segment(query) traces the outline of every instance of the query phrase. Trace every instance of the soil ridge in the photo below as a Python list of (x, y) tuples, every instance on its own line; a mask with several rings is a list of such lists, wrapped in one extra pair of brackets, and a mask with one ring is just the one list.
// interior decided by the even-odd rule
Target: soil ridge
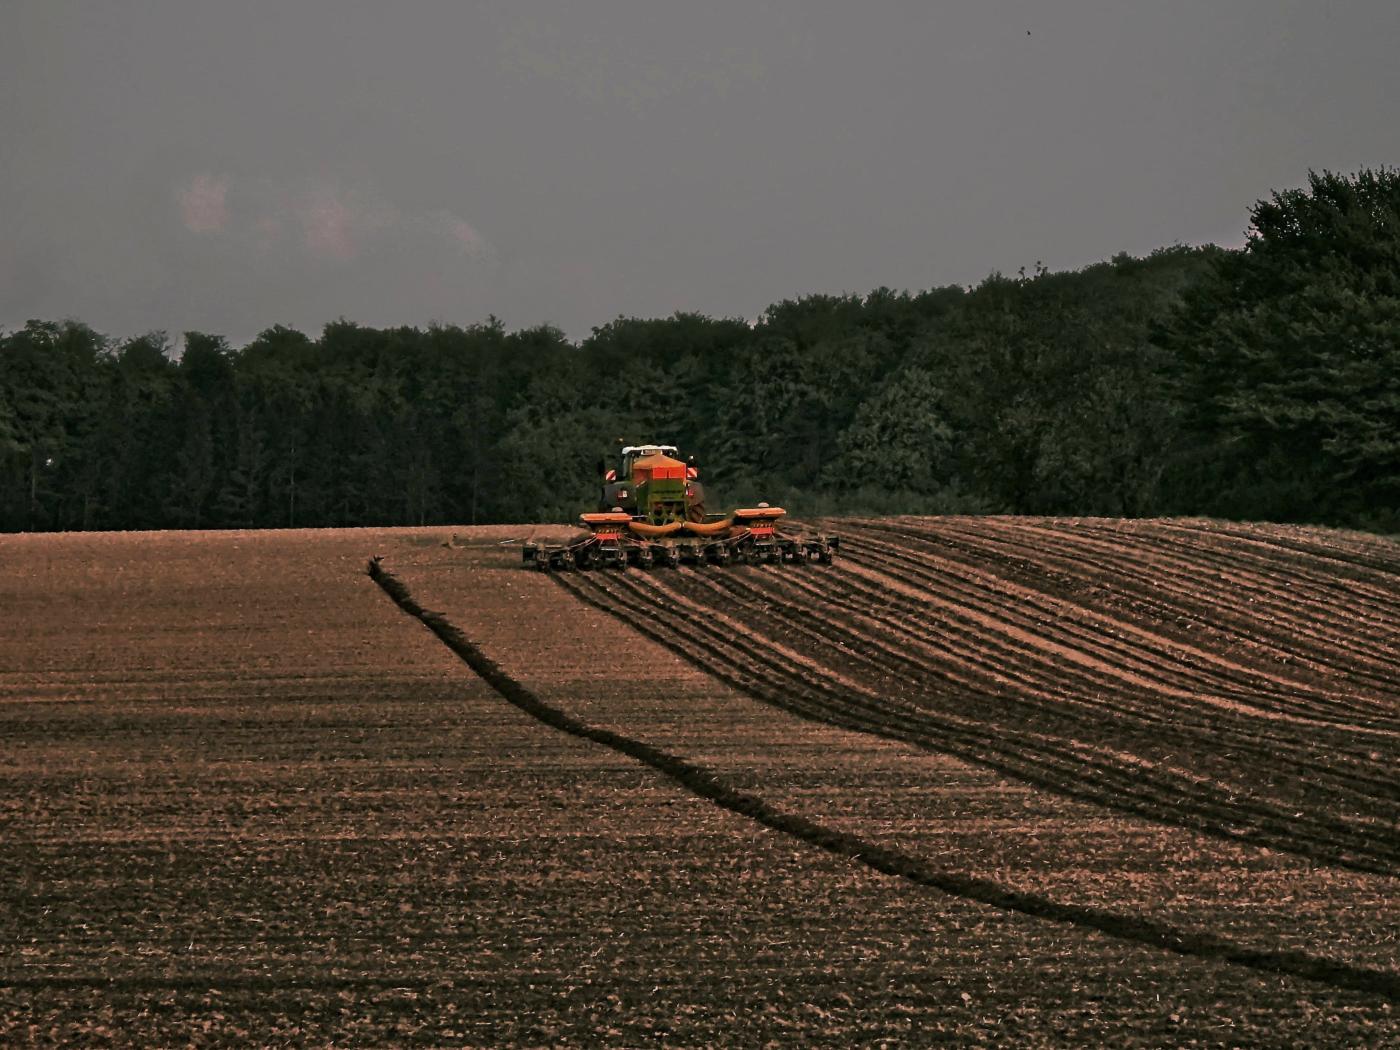
[(1185, 956), (1234, 964), (1267, 973), (1303, 979), (1400, 1002), (1400, 975), (1314, 956), (1304, 952), (1248, 948), (1210, 934), (1184, 930), (1146, 918), (1053, 900), (1040, 895), (1011, 889), (991, 880), (935, 867), (909, 855), (776, 808), (757, 796), (738, 790), (704, 766), (609, 729), (589, 724), (544, 701), (508, 674), (441, 614), (425, 609), (413, 597), (407, 586), (375, 557), (368, 563), (368, 576), (407, 614), (415, 617), (509, 703), (554, 729), (607, 747), (648, 766), (711, 803), (828, 852), (854, 860), (874, 870), (971, 901), (1041, 919), (1066, 923)]

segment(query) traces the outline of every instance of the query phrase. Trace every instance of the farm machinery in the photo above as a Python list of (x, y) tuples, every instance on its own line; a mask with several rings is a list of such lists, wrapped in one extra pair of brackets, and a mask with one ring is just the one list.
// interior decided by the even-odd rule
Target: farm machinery
[(652, 444), (623, 446), (617, 467), (602, 471), (602, 489), (598, 510), (580, 515), (581, 534), (562, 544), (525, 543), (522, 554), (523, 562), (544, 571), (558, 570), (665, 566), (750, 564), (829, 565), (839, 548), (839, 538), (819, 533), (792, 531), (784, 521), (786, 510), (763, 503), (724, 514), (706, 514), (703, 490), (693, 458), (681, 461), (675, 445)]

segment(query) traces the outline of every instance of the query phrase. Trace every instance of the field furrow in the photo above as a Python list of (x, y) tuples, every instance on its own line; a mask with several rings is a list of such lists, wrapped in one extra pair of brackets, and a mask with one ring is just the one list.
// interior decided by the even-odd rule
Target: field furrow
[(1114, 588), (1136, 599), (1128, 608), (1145, 613), (1144, 619), (1179, 639), (1199, 642), (1202, 633), (1223, 650), (1241, 650), (1248, 657), (1297, 677), (1313, 671), (1320, 691), (1386, 693), (1400, 676), (1400, 640), (1392, 626), (1400, 612), (1400, 602), (1392, 592), (1384, 603), (1361, 596), (1358, 583), (1330, 578), (1327, 588), (1312, 587), (1305, 572), (1286, 562), (1241, 564), (1233, 549), (1193, 544), (1167, 525), (1148, 522), (1129, 532), (1100, 523), (1033, 522), (1007, 525), (993, 541), (1004, 551), (1035, 551), (1041, 559), (1048, 544), (1073, 576), (1088, 582), (1111, 581)]
[[(845, 546), (836, 564), (543, 574), (521, 567), (515, 538), (563, 539), (569, 527), (3, 536), (0, 540), (0, 895), (0, 1043), (7, 1045), (1400, 1045), (1400, 694), (1390, 679), (1400, 556), (1393, 544), (1345, 533), (1216, 523), (914, 518), (832, 524)], [(391, 602), (363, 571), (377, 553), (402, 584)], [(1229, 578), (1241, 600), (1192, 589)]]
[[(789, 622), (848, 653), (860, 650), (903, 672), (894, 681), (918, 682), (912, 698), (922, 706), (965, 708), (975, 702), (981, 718), (998, 721), (1053, 716), (1067, 734), (1080, 736), (1110, 717), (1121, 731), (1148, 734), (1152, 743), (1191, 753), (1207, 750), (1222, 731), (1229, 732), (1232, 750), (1261, 761), (1308, 760), (1314, 789), (1330, 791), (1333, 784), (1375, 799), (1400, 800), (1400, 787), (1392, 777), (1376, 773), (1367, 753), (1346, 749), (1354, 740), (1337, 731), (1326, 766), (1316, 764), (1317, 740), (1300, 741), (1298, 724), (1327, 732), (1331, 725), (1273, 715), (1264, 721), (1209, 703), (1164, 703), (1162, 695), (1148, 690), (1103, 688), (1117, 684), (1080, 673), (1078, 665), (1050, 666), (1060, 674), (1045, 674), (1043, 666), (1018, 667), (1019, 654), (1009, 646), (999, 647), (986, 631), (980, 637), (986, 651), (978, 652), (976, 632), (966, 639), (941, 631), (941, 618), (880, 586), (881, 578), (873, 574), (868, 582), (860, 571), (844, 570), (813, 578), (791, 573), (766, 573), (756, 588), (753, 579), (715, 573), (706, 582), (727, 592), (736, 607), (758, 599), (777, 629)], [(999, 682), (1021, 693), (981, 691), (960, 681), (957, 670), (968, 665), (984, 666)], [(822, 609), (806, 606), (815, 598)], [(897, 583), (884, 577), (887, 588)], [(1346, 805), (1345, 796), (1333, 800)]]
[[(1097, 523), (1068, 530), (1065, 525), (1023, 526), (1027, 541), (1039, 545), (1060, 540), (1067, 560), (1077, 560), (1090, 569), (1111, 572), (1132, 594), (1137, 604), (1152, 609), (1165, 622), (1185, 620), (1198, 630), (1208, 623), (1227, 639), (1233, 637), (1264, 649), (1277, 660), (1311, 667), (1331, 679), (1370, 679), (1384, 686), (1400, 674), (1400, 652), (1382, 639), (1400, 611), (1362, 601), (1353, 586), (1333, 580), (1327, 589), (1310, 588), (1300, 572), (1295, 578), (1290, 568), (1229, 567), (1224, 571), (1197, 555), (1189, 540), (1154, 534), (1127, 533)], [(1208, 579), (1218, 584), (1208, 590), (1201, 585)]]
[(1057, 901), (954, 870), (936, 868), (911, 855), (777, 808), (761, 797), (740, 791), (712, 770), (634, 738), (583, 721), (546, 702), (509, 675), (443, 615), (425, 610), (401, 581), (375, 561), (370, 574), (403, 610), (421, 621), (508, 701), (549, 727), (617, 751), (661, 773), (709, 802), (815, 847), (904, 880), (957, 897), (1036, 918), (1066, 923), (1186, 956), (1218, 960), (1267, 972), (1297, 977), (1400, 1002), (1400, 974), (1342, 963), (1298, 952), (1262, 951), (1199, 932), (1172, 928), (1146, 918)]
[[(1092, 652), (1110, 653), (1114, 662), (1188, 690), (1208, 681), (1213, 693), (1314, 719), (1343, 718), (1347, 723), (1394, 731), (1400, 728), (1393, 692), (1361, 691), (1353, 681), (1320, 685), (1290, 668), (1250, 663), (1250, 655), (1230, 649), (1212, 650), (1198, 634), (1174, 631), (1170, 624), (1182, 616), (1154, 617), (1126, 615), (1107, 601), (1122, 584), (1113, 576), (1111, 590), (1104, 577), (1050, 570), (1032, 561), (1023, 547), (1015, 556), (988, 550), (971, 542), (893, 526), (881, 526), (878, 532), (900, 537), (904, 544), (871, 538), (855, 558), (887, 567), (897, 562), (901, 573), (917, 578), (933, 595), (944, 589), (1001, 612), (1003, 617), (1029, 627), (1036, 640), (1057, 641)], [(1097, 589), (1084, 592), (1089, 580)]]
[[(1387, 933), (1396, 898), (1396, 880), (1317, 864), (1225, 837), (1209, 837), (1005, 778), (990, 769), (869, 731), (848, 731), (851, 712), (795, 678), (764, 700), (764, 668), (785, 663), (813, 671), (801, 632), (789, 632), (776, 618), (788, 598), (765, 589), (780, 584), (828, 590), (845, 570), (718, 570), (567, 574), (555, 577), (527, 573), (505, 598), (506, 574), (483, 586), (445, 554), (395, 562), (424, 604), (465, 625), (521, 679), (582, 719), (704, 765), (750, 794), (828, 827), (840, 828), (938, 867), (951, 867), (1056, 901), (1087, 903), (1191, 930), (1238, 934), (1248, 945), (1288, 945), (1320, 957), (1363, 959), (1388, 971), (1397, 968), (1393, 937)], [(503, 602), (544, 609), (539, 587), (579, 589), (582, 605), (549, 611), (571, 625), (567, 636), (541, 622), (524, 635), (501, 629), (489, 612)], [(821, 675), (828, 689), (848, 689), (867, 669), (849, 664)], [(745, 613), (732, 592), (741, 583), (755, 593), (755, 614)], [(671, 591), (684, 580), (704, 589), (693, 597)], [(635, 619), (617, 617), (615, 601), (631, 603)], [(898, 700), (882, 699), (897, 721), (905, 716)], [(828, 647), (850, 653), (852, 646), (832, 635)], [(681, 666), (689, 666), (687, 686), (676, 688)], [(612, 596), (591, 593), (595, 587), (619, 588)], [(975, 721), (980, 713), (971, 701), (963, 712)], [(908, 675), (891, 668), (891, 680)]]
[(1388, 586), (1400, 586), (1400, 559), (1393, 541), (1357, 532), (1318, 529), (1304, 526), (1272, 525), (1262, 527), (1246, 523), (1201, 519), (1170, 519), (1160, 523), (1163, 527), (1192, 532), (1211, 537), (1224, 537), (1237, 547), (1274, 552), (1295, 561), (1300, 554), (1342, 578), (1355, 578), (1358, 569), (1371, 579), (1389, 578)]
[[(1217, 782), (1198, 770), (1121, 749), (1117, 740), (1094, 741), (1037, 727), (1011, 726), (983, 720), (975, 708), (960, 716), (908, 703), (895, 691), (893, 679), (867, 688), (857, 684), (852, 670), (834, 659), (834, 650), (820, 642), (804, 650), (804, 660), (786, 662), (753, 645), (761, 623), (734, 624), (729, 618), (736, 610), (695, 605), (690, 597), (676, 602), (656, 593), (658, 577), (631, 579), (597, 574), (560, 582), (623, 617), (638, 631), (655, 632), (720, 678), (735, 673), (735, 684), (778, 706), (846, 728), (870, 732), (952, 754), (1068, 796), (1236, 840), (1249, 841), (1360, 870), (1390, 875), (1400, 869), (1400, 851), (1384, 815), (1374, 814), (1374, 804), (1345, 813), (1292, 810), (1241, 785)], [(841, 674), (825, 669), (812, 671), (823, 663), (841, 666)]]

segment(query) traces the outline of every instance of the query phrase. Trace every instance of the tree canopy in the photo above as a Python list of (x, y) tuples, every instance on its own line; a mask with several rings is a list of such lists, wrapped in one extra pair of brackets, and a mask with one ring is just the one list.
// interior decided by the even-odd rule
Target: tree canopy
[(769, 498), (800, 512), (981, 512), (1128, 515), (1191, 513), (1395, 527), (1400, 500), (1400, 175), (1385, 171), (1311, 175), (1307, 188), (1274, 193), (1254, 206), (1250, 239), (1241, 251), (1175, 247), (1059, 273), (993, 274), (976, 287), (802, 297), (772, 305), (756, 322), (683, 313), (664, 319), (616, 318), (576, 344), (550, 325), (508, 332), (494, 317), (477, 326), (377, 329), (335, 320), (314, 337), (279, 325), (240, 347), (201, 331), (110, 339), (77, 322), (34, 321), (0, 337), (0, 530), (316, 526), (569, 520), (595, 497), (597, 460), (621, 439), (670, 441), (699, 456), (713, 504)]
[(1219, 255), (1169, 319), (1161, 340), (1177, 357), (1180, 399), (1195, 443), (1203, 452), (1211, 499), (1229, 511), (1288, 519), (1357, 520), (1394, 511), (1400, 501), (1400, 171), (1382, 170), (1343, 176), (1328, 172), (1311, 174), (1307, 188), (1276, 192), (1255, 206), (1245, 249)]

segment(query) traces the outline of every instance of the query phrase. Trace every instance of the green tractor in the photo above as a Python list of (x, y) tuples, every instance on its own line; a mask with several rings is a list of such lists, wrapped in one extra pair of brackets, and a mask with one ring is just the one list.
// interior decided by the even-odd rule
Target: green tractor
[(673, 522), (703, 522), (705, 518), (704, 496), (693, 457), (687, 462), (680, 461), (674, 445), (629, 445), (621, 448), (619, 466), (605, 472), (599, 510), (605, 512), (616, 509), (624, 511), (631, 517), (652, 525), (663, 525)]

